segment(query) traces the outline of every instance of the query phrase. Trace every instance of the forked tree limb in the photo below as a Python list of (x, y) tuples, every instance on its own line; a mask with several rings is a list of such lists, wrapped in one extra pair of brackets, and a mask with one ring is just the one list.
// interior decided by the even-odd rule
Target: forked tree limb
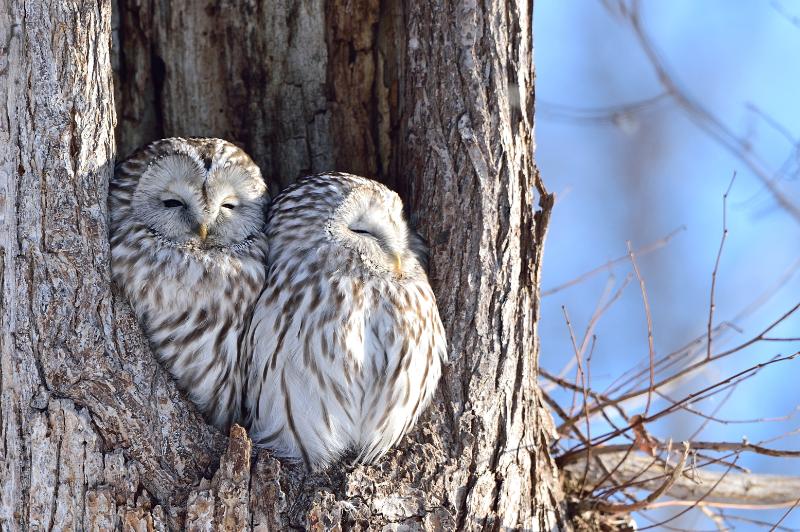
[[(705, 505), (745, 508), (762, 508), (789, 507), (795, 503), (800, 493), (800, 477), (792, 476), (738, 473), (687, 468), (665, 491), (663, 495), (682, 501), (677, 504), (688, 504), (701, 500)], [(643, 490), (654, 491), (664, 485), (664, 480), (672, 474), (673, 467), (665, 466), (663, 462), (653, 463), (652, 457), (638, 453), (625, 455), (624, 451), (614, 453), (595, 455), (589, 464), (587, 476), (587, 484), (600, 481), (607, 475), (597, 462), (601, 462), (609, 470), (616, 468), (614, 475), (603, 483), (602, 487), (624, 485), (647, 468), (648, 472), (638, 478), (636, 487)], [(586, 459), (583, 458), (564, 467), (564, 472), (580, 479), (586, 469)], [(725, 475), (724, 482), (719, 482), (721, 475)], [(708, 491), (716, 484), (711, 493)]]

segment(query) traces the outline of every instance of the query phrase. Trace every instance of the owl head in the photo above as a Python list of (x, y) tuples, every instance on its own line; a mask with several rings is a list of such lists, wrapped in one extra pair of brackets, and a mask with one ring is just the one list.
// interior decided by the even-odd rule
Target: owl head
[(409, 231), (403, 215), (402, 202), (396, 193), (377, 183), (370, 183), (352, 187), (343, 197), (341, 202), (334, 211), (329, 221), (327, 229), (331, 235), (343, 245), (352, 249), (370, 266), (397, 273), (403, 273), (403, 265), (409, 245)]
[(358, 260), (360, 264), (373, 273), (395, 277), (414, 277), (424, 273), (427, 268), (427, 248), (423, 240), (408, 224), (404, 215), (402, 201), (395, 192), (373, 180), (348, 174), (329, 173), (306, 177), (285, 191), (276, 199), (270, 224), (273, 238), (282, 239), (289, 228), (296, 237), (291, 241), (277, 243), (276, 248), (296, 246), (298, 242), (313, 247), (318, 242), (329, 242)]
[(235, 145), (220, 139), (208, 138), (170, 138), (157, 141), (140, 150), (117, 168), (110, 192), (112, 201), (112, 222), (124, 221), (142, 224), (160, 238), (176, 245), (201, 249), (225, 248), (238, 244), (263, 228), (269, 195), (260, 171), (248, 155)]

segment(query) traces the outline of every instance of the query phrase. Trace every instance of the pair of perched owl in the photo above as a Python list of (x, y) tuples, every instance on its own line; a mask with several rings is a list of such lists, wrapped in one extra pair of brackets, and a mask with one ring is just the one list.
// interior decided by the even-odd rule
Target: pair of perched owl
[(396, 443), (413, 425), (435, 390), (446, 356), (446, 339), (425, 270), (426, 247), (403, 219), (401, 199), (383, 185), (365, 178), (340, 173), (305, 177), (282, 192), (271, 202), (259, 169), (243, 151), (227, 141), (204, 138), (170, 138), (149, 145), (118, 166), (110, 188), (112, 270), (114, 279), (131, 303), (157, 357), (212, 423), (223, 428), (236, 421), (247, 425), (256, 444), (270, 448), (280, 456), (302, 460), (310, 467), (324, 467), (351, 451), (363, 462), (374, 461)]

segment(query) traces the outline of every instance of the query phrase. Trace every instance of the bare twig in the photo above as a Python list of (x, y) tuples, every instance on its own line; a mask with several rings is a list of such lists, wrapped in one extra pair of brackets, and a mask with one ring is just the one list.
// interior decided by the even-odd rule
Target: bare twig
[(702, 512), (705, 515), (714, 523), (717, 528), (718, 532), (726, 532), (729, 528), (726, 523), (723, 515), (716, 513), (712, 510), (706, 505), (699, 505), (699, 508)]
[[(541, 396), (546, 403), (550, 406), (553, 411), (563, 419), (567, 419), (567, 414), (563, 410), (558, 403), (551, 398), (546, 392), (542, 392)], [(592, 447), (587, 437), (582, 434), (578, 427), (573, 426), (571, 430), (579, 440), (583, 442), (588, 447)], [(595, 459), (596, 464), (605, 474), (611, 476), (604, 463), (598, 459)], [(589, 457), (589, 461), (591, 461), (591, 457)], [(581, 490), (583, 490), (582, 486)]]
[[(593, 336), (593, 332), (600, 319), (621, 296), (624, 290), (631, 281), (632, 275), (629, 274), (620, 286), (607, 302), (606, 301), (608, 294), (613, 286), (614, 278), (612, 274), (609, 278), (603, 293), (599, 299), (591, 318), (590, 319), (583, 337), (579, 351), (582, 356), (585, 351), (589, 338)], [(577, 361), (577, 357), (570, 357), (569, 361), (562, 369), (557, 376), (563, 378), (570, 371)], [(548, 391), (555, 387), (555, 383), (551, 383), (543, 388)]]
[[(542, 292), (541, 297), (547, 297), (565, 289), (580, 283), (590, 278), (599, 273), (610, 270), (614, 267), (629, 260), (629, 255), (627, 254), (609, 261), (604, 264), (586, 272), (571, 280), (555, 287)], [(680, 232), (685, 230), (686, 226), (680, 226), (665, 236), (635, 251), (638, 256), (644, 256), (665, 246)]]
[(680, 460), (673, 470), (670, 476), (657, 488), (650, 493), (645, 499), (629, 504), (616, 504), (599, 501), (594, 503), (595, 508), (606, 513), (629, 513), (646, 508), (654, 502), (666, 492), (676, 482), (683, 472), (685, 463), (690, 450), (688, 443), (684, 442), (684, 451)]
[[(660, 525), (663, 530), (673, 532), (687, 532), (687, 528), (680, 528), (671, 526), (666, 524)], [(637, 517), (640, 517), (650, 523), (656, 523), (657, 521), (649, 516), (646, 512), (641, 512), (637, 514)], [(701, 530), (693, 530), (690, 532), (719, 532), (718, 530), (706, 529), (708, 530), (699, 529)]]
[(790, 265), (776, 281), (775, 283), (766, 290), (754, 301), (739, 312), (733, 319), (734, 322), (737, 322), (753, 313), (765, 304), (787, 284), (800, 270), (800, 258)]
[[(539, 369), (539, 373), (541, 377), (557, 385), (575, 392), (581, 391), (579, 387), (560, 377), (549, 374), (546, 370)], [(617, 411), (620, 417), (627, 422), (629, 421), (629, 417), (621, 407), (608, 397), (588, 389), (588, 395), (596, 401), (610, 402), (610, 407)], [(559, 416), (566, 421), (571, 421), (575, 419), (564, 412), (564, 416)], [(607, 418), (606, 419), (611, 426), (615, 426), (613, 422)], [(604, 410), (599, 413), (604, 416)]]
[[(692, 412), (701, 417), (703, 421), (699, 427), (693, 432), (689, 439), (692, 440), (702, 433), (705, 428), (711, 421), (720, 422), (724, 421), (714, 417), (719, 411), (728, 401), (732, 396), (736, 389), (736, 387), (731, 387), (726, 395), (716, 406), (711, 415), (707, 415), (700, 411), (691, 409), (692, 408), (686, 405), (685, 409)], [(665, 395), (659, 394), (661, 396), (667, 399), (668, 401), (673, 402), (672, 399)]]
[[(689, 365), (656, 383), (653, 388), (660, 389), (666, 385), (690, 374), (709, 363), (729, 356), (742, 350), (758, 342), (763, 338), (767, 336), (769, 332), (796, 312), (800, 307), (800, 303), (798, 303), (774, 321), (757, 335), (735, 347), (712, 356), (711, 359), (704, 359)], [(626, 393), (607, 402), (600, 402), (589, 407), (590, 416), (614, 403), (619, 404), (649, 392), (651, 387), (644, 389), (636, 390)], [(563, 432), (565, 425), (576, 421), (569, 421), (558, 427), (558, 432)], [(757, 366), (749, 369), (757, 368)]]
[(655, 96), (634, 102), (617, 105), (594, 107), (581, 107), (559, 104), (547, 101), (538, 101), (537, 110), (543, 117), (559, 119), (563, 121), (606, 123), (617, 125), (622, 121), (646, 110), (651, 109), (670, 98), (669, 93), (663, 92)]
[(655, 353), (653, 333), (653, 324), (644, 280), (640, 272), (630, 241), (627, 244), (629, 257), (640, 286), (647, 324), (648, 340), (648, 345), (650, 376), (647, 394), (647, 401), (644, 412), (643, 417), (647, 417), (651, 404), (653, 392), (655, 388)]
[[(576, 378), (576, 387), (573, 389), (572, 402), (570, 409), (570, 416), (574, 417), (574, 413), (576, 405), (577, 392), (582, 392), (586, 388), (577, 384), (583, 380), (583, 370), (581, 362), (582, 355), (578, 349), (573, 327), (572, 326), (566, 306), (562, 305), (562, 311), (568, 331), (571, 342), (573, 347), (574, 355), (577, 365)], [(584, 410), (588, 402), (588, 396), (584, 401)]]
[[(704, 366), (708, 362), (705, 357), (699, 358), (692, 363), (685, 363), (684, 358), (693, 358), (695, 353), (694, 349), (701, 344), (705, 345), (706, 334), (701, 337), (695, 338), (690, 343), (663, 357), (655, 364), (659, 372), (663, 372), (671, 366), (680, 362), (683, 363), (684, 369), (658, 385), (657, 388), (676, 381), (680, 378)], [(733, 321), (739, 321), (752, 313), (767, 302), (770, 298), (794, 276), (800, 267), (800, 259), (794, 263), (787, 270), (779, 281), (762, 294), (754, 303), (749, 305), (735, 317)], [(712, 357), (714, 360), (731, 355), (767, 338), (767, 333), (794, 314), (800, 307), (800, 302), (758, 334), (743, 344)], [(623, 381), (619, 379), (603, 393), (609, 397), (624, 387), (630, 385), (643, 375), (647, 374), (649, 369), (645, 369)], [(626, 392), (619, 400), (626, 401), (631, 398), (645, 393), (647, 389), (634, 392)], [(725, 322), (716, 327), (714, 331), (721, 331), (726, 328), (737, 328), (731, 322)], [(629, 369), (623, 376), (631, 374)]]
[[(576, 343), (575, 338), (566, 308), (561, 306), (568, 326), (576, 360), (580, 377), (583, 400), (582, 404), (586, 421), (586, 438), (591, 441), (591, 422), (587, 410), (589, 401), (588, 392), (587, 373), (584, 371), (581, 359), (583, 354), (579, 350)], [(588, 446), (587, 450), (589, 454), (587, 462), (587, 467), (581, 482), (581, 492), (585, 488), (586, 476), (588, 473), (588, 465), (591, 461), (591, 450), (592, 446)], [(588, 367), (588, 359), (587, 364)]]
[[(726, 520), (733, 521), (738, 521), (742, 522), (756, 525), (760, 527), (766, 528), (770, 528), (775, 526), (774, 524), (766, 521), (751, 518), (738, 515), (730, 514), (726, 514)], [(796, 532), (791, 529), (781, 526), (779, 526), (773, 530), (777, 530), (791, 532)]]
[(698, 441), (690, 443), (694, 448), (699, 449), (721, 451), (748, 451), (762, 455), (776, 457), (787, 457), (800, 458), (800, 451), (771, 449), (756, 444), (752, 444), (746, 441), (738, 442), (709, 442)]
[(793, 146), (797, 145), (797, 141), (793, 136), (790, 131), (773, 117), (751, 102), (745, 104), (746, 108), (757, 115), (782, 136)]
[(670, 507), (713, 507), (727, 509), (754, 510), (772, 510), (786, 508), (789, 503), (762, 504), (733, 503), (693, 500), (665, 500), (653, 503), (648, 509), (652, 509)]
[[(692, 359), (705, 344), (706, 334), (705, 333), (692, 339), (688, 343), (673, 351), (659, 358), (655, 366), (658, 373), (663, 373), (674, 364), (684, 362), (686, 358)], [(649, 371), (649, 363), (642, 368), (643, 364), (639, 364), (623, 373), (613, 382), (609, 385), (604, 394), (611, 396), (623, 389), (633, 387), (644, 377), (646, 378)], [(717, 326), (713, 332), (716, 338), (733, 325), (724, 322)]]
[(709, 311), (707, 327), (707, 351), (706, 360), (710, 359), (712, 355), (712, 334), (713, 316), (715, 308), (715, 293), (716, 283), (720, 261), (726, 239), (728, 234), (727, 219), (727, 199), (736, 177), (736, 173), (734, 172), (728, 187), (726, 191), (723, 195), (723, 227), (722, 234), (714, 268), (712, 272), (712, 277), (710, 293)]
[[(649, 423), (665, 416), (680, 408), (684, 404), (691, 403), (708, 397), (710, 392), (716, 393), (745, 378), (748, 378), (762, 369), (774, 364), (792, 360), (800, 356), (800, 351), (791, 355), (773, 358), (769, 360), (750, 367), (714, 384), (708, 386), (698, 391), (689, 394), (683, 399), (643, 419), (642, 422)], [(618, 436), (625, 431), (631, 430), (633, 426), (629, 425), (621, 430), (616, 430), (602, 435), (593, 440), (593, 445), (599, 445), (608, 441)], [(582, 450), (578, 448), (565, 453), (562, 458)]]
[(800, 497), (798, 497), (798, 498), (794, 503), (779, 520), (776, 524), (772, 527), (770, 532), (774, 531), (788, 516), (793, 511), (800, 505)]
[(656, 73), (658, 79), (665, 91), (669, 93), (692, 121), (747, 166), (771, 194), (780, 207), (786, 211), (796, 222), (800, 223), (800, 208), (783, 193), (775, 182), (762, 161), (750, 151), (748, 143), (738, 137), (717, 118), (680, 88), (671, 72), (667, 69), (645, 29), (639, 14), (639, 0), (634, 0), (628, 19), (640, 45)]
[[(686, 502), (680, 504), (690, 506), (702, 502), (719, 507), (726, 505), (736, 505), (741, 508), (746, 505), (751, 508), (786, 508), (795, 503), (800, 489), (800, 477), (731, 472), (730, 466), (726, 472), (699, 470), (692, 470), (685, 466), (685, 471), (669, 488), (663, 495)], [(603, 482), (604, 486), (625, 485), (644, 468), (650, 467), (652, 458), (639, 454), (632, 454), (625, 459), (612, 478)], [(619, 463), (624, 452), (605, 454), (595, 454), (589, 473), (589, 481), (600, 480), (605, 476), (605, 472), (596, 465), (599, 458), (608, 468)], [(638, 488), (651, 491), (658, 489), (664, 482), (665, 475), (671, 475), (672, 471), (663, 462), (653, 466), (656, 470), (653, 477), (640, 482)], [(582, 474), (585, 465), (582, 460), (565, 466), (564, 471), (576, 476)], [(726, 482), (720, 482), (724, 475)]]
[[(690, 446), (695, 450), (733, 451), (738, 452), (742, 452), (746, 451), (766, 456), (800, 458), (800, 451), (773, 449), (764, 447), (758, 444), (752, 444), (746, 441), (740, 442), (717, 442), (689, 441)], [(636, 451), (635, 445), (622, 444), (595, 446), (591, 452), (597, 456), (609, 454), (613, 454), (618, 455), (630, 449)], [(583, 461), (588, 453), (582, 452), (563, 457), (560, 457), (556, 460), (560, 467), (564, 467), (576, 461)], [(661, 450), (667, 447), (660, 444)]]

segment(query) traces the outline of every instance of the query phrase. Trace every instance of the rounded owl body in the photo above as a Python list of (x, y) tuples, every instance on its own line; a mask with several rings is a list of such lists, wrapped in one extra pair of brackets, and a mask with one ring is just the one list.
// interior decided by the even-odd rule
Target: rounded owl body
[(240, 340), (255, 302), (265, 282), (267, 242), (263, 231), (266, 205), (269, 198), (259, 170), (248, 156), (233, 144), (217, 139), (161, 139), (143, 149), (117, 167), (110, 189), (112, 275), (130, 302), (155, 354), (208, 419), (222, 429), (240, 418), (242, 389)]
[(435, 300), (424, 269), (425, 249), (421, 239), (407, 227), (398, 195), (370, 179), (343, 174), (332, 174), (307, 177), (278, 196), (271, 207), (267, 231), (270, 244), (268, 282), (255, 308), (246, 339), (248, 356), (246, 402), (251, 437), (257, 445), (268, 447), (281, 456), (300, 459), (311, 467), (324, 467), (348, 452), (356, 452), (360, 461), (370, 462), (380, 457), (412, 427), (434, 393), (446, 356), (446, 341)]

